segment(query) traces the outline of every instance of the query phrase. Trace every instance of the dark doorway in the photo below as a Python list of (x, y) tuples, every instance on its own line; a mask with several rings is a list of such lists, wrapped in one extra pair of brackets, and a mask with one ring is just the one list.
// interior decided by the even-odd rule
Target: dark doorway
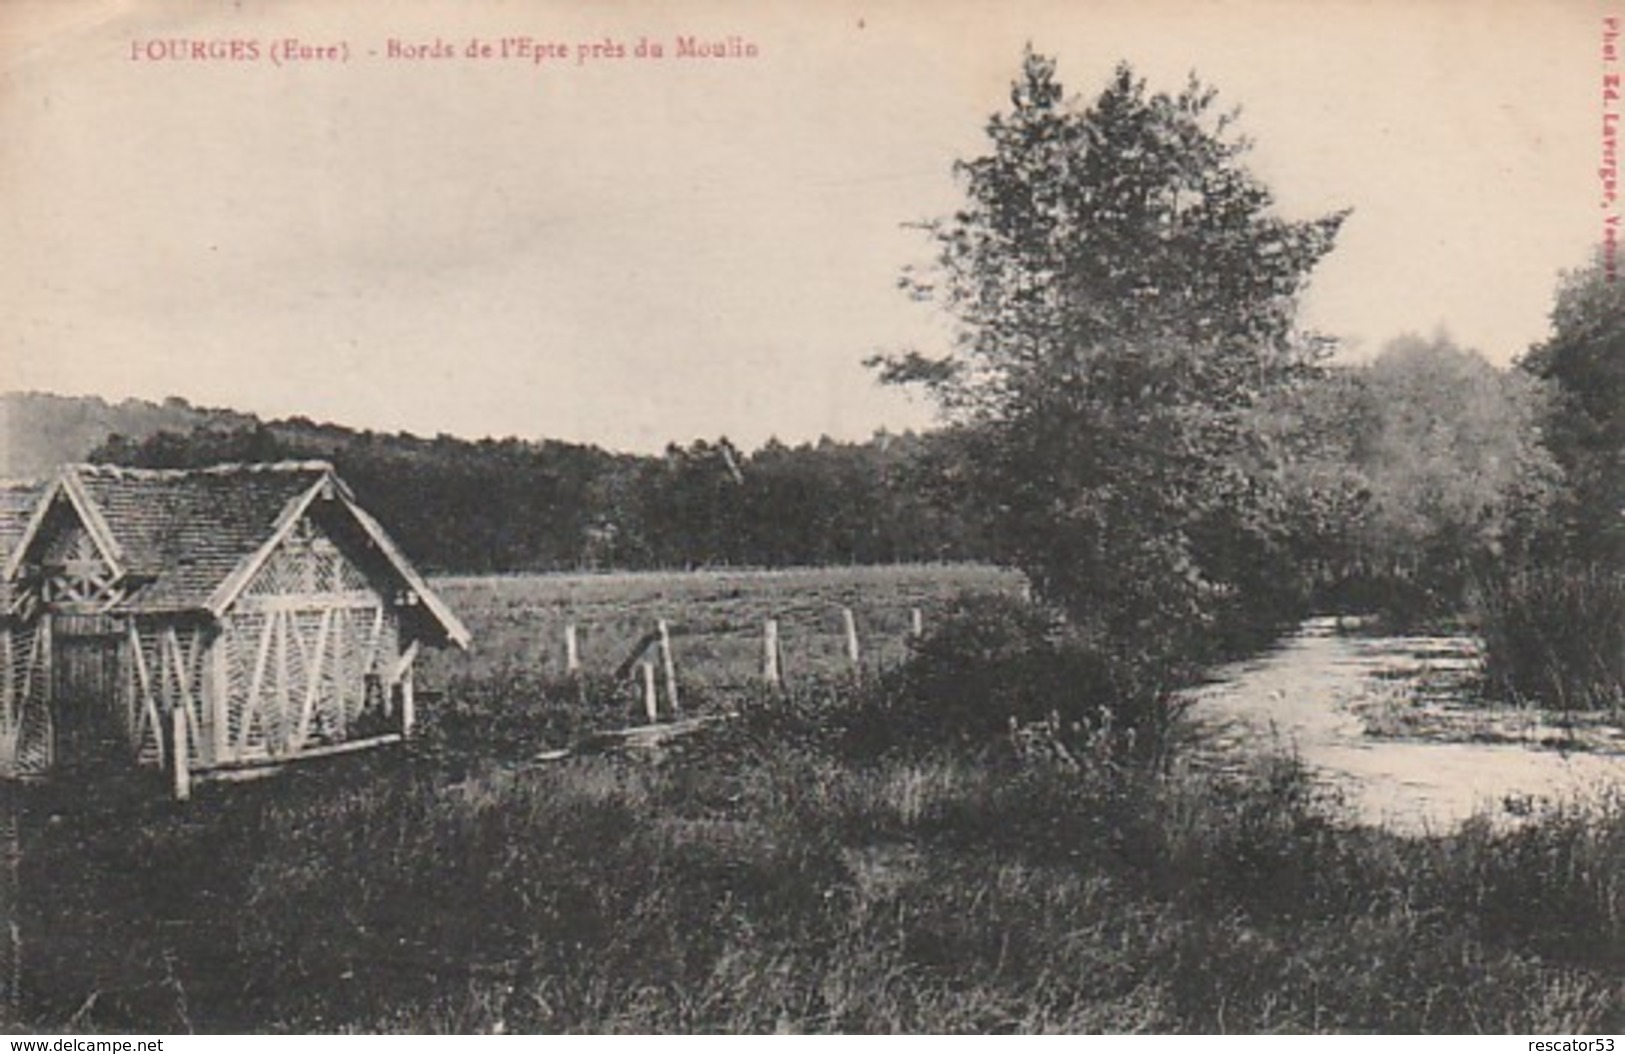
[(55, 735), (55, 768), (73, 769), (122, 763), (126, 739), (115, 711), (120, 673), (120, 638), (108, 633), (60, 634), (54, 641), (52, 710)]

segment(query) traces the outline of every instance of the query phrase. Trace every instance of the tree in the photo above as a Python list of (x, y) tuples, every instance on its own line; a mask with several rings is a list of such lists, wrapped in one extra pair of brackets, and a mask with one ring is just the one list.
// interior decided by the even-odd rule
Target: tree
[(1564, 275), (1552, 313), (1553, 333), (1549, 340), (1531, 349), (1519, 364), (1526, 371), (1553, 384), (1557, 397), (1545, 421), (1546, 442), (1565, 472), (1574, 497), (1570, 541), (1579, 554), (1614, 561), (1625, 559), (1625, 285), (1617, 281), (1600, 255), (1589, 267)]
[(1527, 375), (1498, 370), (1474, 351), (1460, 349), (1445, 335), (1428, 340), (1409, 336), (1392, 341), (1360, 376), (1364, 394), (1362, 419), (1354, 422), (1352, 460), (1369, 487), (1370, 503), (1362, 531), (1361, 549), (1391, 570), (1432, 579), (1444, 586), (1463, 573), (1526, 554), (1559, 490), (1559, 472), (1540, 440), (1539, 422), (1545, 404), (1539, 386)]
[(966, 497), (992, 508), (1003, 556), (1028, 571), (1038, 589), (1122, 639), (1200, 619), (1238, 589), (1243, 566), (1261, 559), (1275, 530), (1265, 474), (1252, 469), (1268, 452), (1252, 451), (1244, 415), (1261, 397), (1309, 374), (1326, 345), (1294, 330), (1297, 301), (1311, 270), (1330, 250), (1345, 213), (1295, 223), (1275, 216), (1270, 192), (1242, 164), (1249, 142), (1230, 133), (1236, 115), (1215, 110), (1216, 94), (1193, 76), (1180, 94), (1150, 93), (1127, 65), (1120, 65), (1101, 96), (1086, 109), (1065, 98), (1052, 60), (1028, 51), (1009, 108), (989, 121), (990, 153), (955, 166), (967, 193), (963, 209), (927, 225), (937, 251), (933, 267), (904, 276), (907, 290), (943, 305), (959, 322), (955, 349), (939, 360), (914, 353), (878, 362), (884, 381), (925, 385), (949, 418), (974, 434)]

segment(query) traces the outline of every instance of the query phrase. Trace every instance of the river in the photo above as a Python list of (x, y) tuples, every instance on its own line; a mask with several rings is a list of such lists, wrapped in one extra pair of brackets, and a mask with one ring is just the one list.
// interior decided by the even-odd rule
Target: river
[(1354, 820), (1406, 833), (1444, 833), (1477, 814), (1497, 823), (1514, 823), (1538, 810), (1542, 801), (1588, 800), (1625, 790), (1625, 731), (1593, 723), (1588, 725), (1583, 748), (1562, 731), (1523, 711), (1488, 712), (1471, 704), (1479, 644), (1469, 636), (1381, 636), (1359, 621), (1312, 618), (1264, 654), (1214, 670), (1208, 682), (1188, 692), (1193, 717), (1210, 732), (1219, 749), (1234, 754), (1269, 749), (1294, 751), (1318, 778), (1340, 795)]

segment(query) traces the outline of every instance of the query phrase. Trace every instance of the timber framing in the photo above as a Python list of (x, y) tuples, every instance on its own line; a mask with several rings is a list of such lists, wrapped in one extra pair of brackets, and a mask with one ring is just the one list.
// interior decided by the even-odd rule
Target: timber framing
[(424, 646), (469, 646), (471, 635), (329, 465), (320, 461), (186, 470), (141, 470), (100, 466), (70, 466), (28, 499), (0, 509), (0, 540), (7, 602), (0, 615), (0, 776), (35, 776), (106, 754), (90, 748), (112, 741), (127, 763), (164, 769), (177, 796), (185, 797), (194, 780), (241, 778), (299, 760), (339, 755), (401, 741), (414, 730), (416, 698), (415, 660)]

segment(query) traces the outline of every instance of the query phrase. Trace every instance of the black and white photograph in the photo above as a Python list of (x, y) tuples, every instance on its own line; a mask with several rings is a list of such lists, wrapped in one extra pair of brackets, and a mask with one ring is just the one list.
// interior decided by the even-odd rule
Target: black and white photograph
[(786, 1035), (1501, 1035), (1509, 1049), (1609, 1054), (1625, 1026), (1625, 288), (1619, 277), (1625, 1), (1561, 0), (0, 0), (0, 1027), (17, 1051), (88, 1035), (186, 1052), (183, 1036)]

